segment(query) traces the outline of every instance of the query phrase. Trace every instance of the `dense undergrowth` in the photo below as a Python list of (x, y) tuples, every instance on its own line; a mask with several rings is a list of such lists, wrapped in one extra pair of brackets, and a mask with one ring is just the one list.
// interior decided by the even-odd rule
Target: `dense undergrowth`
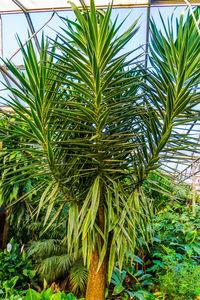
[[(106, 299), (188, 299), (196, 299), (200, 294), (200, 208), (197, 204), (195, 217), (191, 211), (190, 205), (184, 201), (177, 202), (173, 200), (170, 204), (169, 198), (168, 205), (152, 216), (152, 242), (147, 248), (141, 239), (140, 243), (141, 247), (137, 249), (134, 258), (133, 264), (124, 265), (121, 271), (117, 262), (114, 268), (110, 285), (106, 291)], [(87, 277), (87, 270), (80, 258), (75, 259), (67, 253), (65, 243), (63, 239), (51, 239), (51, 240), (43, 238), (23, 245), (18, 241), (12, 238), (5, 249), (0, 253), (0, 299), (70, 299), (80, 299), (84, 296)], [(11, 233), (14, 230), (11, 224)]]

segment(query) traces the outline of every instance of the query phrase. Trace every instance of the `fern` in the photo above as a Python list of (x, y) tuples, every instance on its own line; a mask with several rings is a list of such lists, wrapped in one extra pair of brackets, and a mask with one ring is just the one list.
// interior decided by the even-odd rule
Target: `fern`
[(70, 283), (68, 289), (77, 295), (82, 294), (85, 290), (88, 276), (88, 272), (81, 259), (75, 259), (75, 255), (67, 253), (67, 249), (65, 241), (50, 239), (41, 241), (34, 241), (30, 243), (28, 254), (29, 256), (34, 258), (36, 262), (38, 273), (42, 280), (46, 280), (50, 284), (55, 281), (66, 282)]
[(30, 243), (29, 250), (29, 256), (33, 256), (36, 255), (37, 257), (38, 258), (43, 259), (48, 258), (52, 256), (63, 255), (61, 254), (66, 254), (66, 248), (64, 244), (59, 240), (51, 239), (46, 239), (48, 240), (40, 241), (33, 241)]
[(70, 288), (73, 293), (76, 294), (82, 293), (85, 290), (88, 277), (88, 272), (86, 268), (83, 264), (82, 260), (79, 260), (70, 268), (69, 273), (69, 278)]
[(39, 273), (44, 280), (44, 278), (48, 281), (46, 282), (51, 282), (55, 281), (60, 278), (66, 278), (69, 270), (73, 263), (73, 256), (68, 254), (62, 254), (64, 255), (56, 256), (49, 257), (45, 259), (44, 259), (40, 265), (39, 269)]

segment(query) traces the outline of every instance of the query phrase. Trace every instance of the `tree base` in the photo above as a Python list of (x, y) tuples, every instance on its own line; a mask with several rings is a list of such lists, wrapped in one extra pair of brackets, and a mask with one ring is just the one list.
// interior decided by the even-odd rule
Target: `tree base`
[(106, 255), (98, 272), (97, 271), (99, 260), (98, 250), (96, 248), (92, 255), (90, 263), (90, 267), (88, 280), (85, 300), (105, 300), (105, 294), (107, 279), (107, 272), (108, 262), (107, 257)]

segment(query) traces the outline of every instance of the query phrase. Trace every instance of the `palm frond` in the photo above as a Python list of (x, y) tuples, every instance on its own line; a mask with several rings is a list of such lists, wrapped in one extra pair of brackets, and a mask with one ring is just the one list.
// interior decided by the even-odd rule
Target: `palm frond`
[(88, 271), (81, 260), (77, 260), (74, 265), (70, 268), (69, 273), (69, 282), (71, 291), (76, 295), (81, 294), (83, 294), (86, 288), (86, 285), (88, 277)]

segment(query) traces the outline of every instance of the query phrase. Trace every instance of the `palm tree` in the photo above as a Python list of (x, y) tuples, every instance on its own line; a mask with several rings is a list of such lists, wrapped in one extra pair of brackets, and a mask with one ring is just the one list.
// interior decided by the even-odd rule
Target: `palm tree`
[[(199, 92), (192, 89), (198, 83), (199, 71), (199, 40), (192, 18), (188, 15), (186, 22), (181, 18), (177, 25), (177, 36), (174, 37), (172, 26), (166, 29), (165, 37), (152, 22), (151, 64), (156, 68), (152, 71), (143, 71), (136, 59), (127, 60), (132, 51), (124, 54), (120, 52), (137, 31), (137, 20), (124, 34), (118, 34), (121, 27), (117, 25), (117, 20), (111, 23), (111, 6), (103, 13), (95, 9), (94, 0), (90, 0), (90, 9), (80, 10), (71, 2), (77, 20), (75, 22), (67, 19), (63, 19), (66, 25), (55, 41), (51, 41), (51, 47), (42, 37), (39, 63), (31, 41), (22, 50), (26, 72), (19, 71), (11, 62), (4, 62), (18, 83), (17, 88), (9, 88), (20, 101), (12, 99), (8, 102), (15, 113), (6, 134), (2, 139), (12, 139), (20, 135), (21, 146), (27, 153), (25, 158), (26, 164), (9, 173), (16, 182), (23, 181), (24, 176), (41, 178), (41, 187), (44, 191), (39, 202), (36, 219), (42, 207), (48, 204), (44, 225), (48, 229), (66, 207), (68, 249), (69, 253), (77, 253), (81, 246), (83, 259), (89, 270), (86, 296), (87, 300), (104, 300), (106, 284), (110, 280), (114, 263), (118, 259), (119, 266), (133, 259), (135, 247), (141, 242), (138, 238), (141, 234), (147, 243), (149, 238), (149, 208), (141, 188), (150, 171), (155, 170), (165, 162), (174, 158), (175, 154), (185, 155), (185, 151), (191, 151), (197, 144), (191, 134), (185, 135), (177, 127), (198, 120), (198, 111), (194, 109), (198, 102)], [(58, 209), (47, 226), (48, 219), (55, 204)], [(28, 107), (20, 104), (21, 99)], [(21, 149), (11, 150), (11, 154)], [(27, 130), (22, 129), (25, 123)]]

